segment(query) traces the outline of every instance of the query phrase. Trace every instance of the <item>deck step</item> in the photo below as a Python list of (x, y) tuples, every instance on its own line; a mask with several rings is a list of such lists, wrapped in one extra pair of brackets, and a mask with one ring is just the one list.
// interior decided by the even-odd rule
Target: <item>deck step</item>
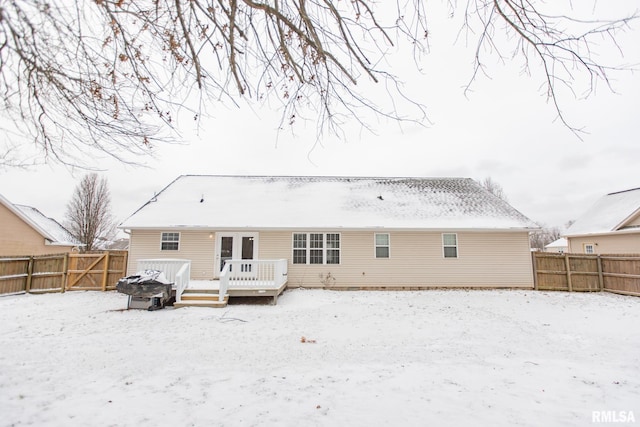
[(180, 302), (174, 302), (174, 308), (191, 307), (204, 307), (219, 308), (226, 307), (228, 302), (228, 295), (224, 297), (223, 301), (219, 301), (218, 294), (208, 293), (187, 293), (182, 295)]
[(190, 289), (188, 288), (183, 291), (183, 295), (194, 294), (205, 294), (209, 295), (213, 294), (217, 295), (220, 291), (217, 289)]
[(219, 294), (217, 293), (198, 293), (193, 292), (189, 293), (183, 293), (181, 298), (183, 301), (186, 300), (192, 301), (193, 300), (211, 300), (213, 299), (218, 300), (219, 298)]
[(199, 301), (195, 300), (193, 301), (181, 301), (180, 303), (176, 302), (173, 305), (174, 308), (195, 307), (223, 308), (227, 306), (227, 300), (221, 302), (219, 301)]

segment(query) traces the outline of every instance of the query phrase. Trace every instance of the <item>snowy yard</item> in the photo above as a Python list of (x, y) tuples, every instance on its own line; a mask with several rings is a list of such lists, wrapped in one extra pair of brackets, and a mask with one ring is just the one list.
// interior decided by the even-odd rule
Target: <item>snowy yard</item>
[(280, 298), (277, 305), (232, 305), (224, 309), (186, 308), (154, 311), (126, 310), (126, 296), (117, 293), (81, 292), (0, 297), (0, 425), (97, 426), (327, 425), (331, 426), (512, 425), (579, 426), (592, 424), (592, 411), (631, 411), (640, 425), (640, 299), (610, 294), (548, 293), (529, 291), (338, 292), (317, 290), (290, 290)]

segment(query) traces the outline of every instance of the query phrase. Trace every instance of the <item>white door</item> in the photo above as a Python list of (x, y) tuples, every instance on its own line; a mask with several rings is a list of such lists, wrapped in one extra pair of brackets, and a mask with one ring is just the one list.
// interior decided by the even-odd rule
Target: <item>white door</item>
[[(222, 232), (216, 233), (216, 270), (218, 278), (227, 260), (252, 260), (256, 258), (258, 247), (258, 233)], [(250, 276), (254, 267), (249, 263), (240, 265), (240, 271), (234, 271), (235, 275)]]

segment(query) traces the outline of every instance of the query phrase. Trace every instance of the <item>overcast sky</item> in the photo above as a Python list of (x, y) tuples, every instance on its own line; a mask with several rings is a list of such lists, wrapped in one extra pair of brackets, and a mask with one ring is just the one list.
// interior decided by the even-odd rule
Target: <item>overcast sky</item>
[[(462, 88), (472, 76), (473, 50), (462, 43), (453, 44), (454, 31), (431, 31), (431, 52), (422, 64), (422, 73), (417, 73), (413, 64), (394, 68), (407, 83), (406, 90), (427, 107), (430, 121), (425, 127), (384, 122), (372, 123), (378, 134), (372, 135), (352, 123), (345, 124), (346, 140), (327, 137), (317, 143), (315, 126), (298, 120), (294, 133), (287, 129), (277, 133), (277, 114), (266, 109), (212, 105), (209, 117), (203, 118), (198, 131), (190, 119), (179, 123), (182, 144), (157, 146), (155, 158), (138, 159), (146, 164), (146, 168), (125, 167), (112, 161), (101, 162), (102, 175), (109, 179), (114, 215), (123, 220), (180, 174), (318, 175), (456, 177), (468, 177), (480, 180), (489, 176), (500, 184), (514, 207), (541, 225), (560, 226), (579, 216), (599, 197), (610, 192), (640, 187), (638, 167), (640, 160), (640, 74), (612, 73), (614, 94), (601, 84), (588, 99), (563, 98), (563, 110), (571, 123), (586, 130), (582, 142), (559, 122), (541, 87), (543, 81), (539, 69), (533, 69), (531, 76), (521, 75), (521, 62), (489, 63), (490, 78), (482, 76), (473, 84), (473, 92), (465, 97)], [(28, 170), (0, 170), (0, 193), (13, 203), (31, 205), (62, 223), (66, 204), (84, 172), (55, 165), (47, 165)], [(640, 63), (639, 24), (635, 24), (635, 30), (622, 38), (625, 57), (612, 56), (616, 63)], [(634, 12), (635, 1), (621, 2), (621, 11)]]

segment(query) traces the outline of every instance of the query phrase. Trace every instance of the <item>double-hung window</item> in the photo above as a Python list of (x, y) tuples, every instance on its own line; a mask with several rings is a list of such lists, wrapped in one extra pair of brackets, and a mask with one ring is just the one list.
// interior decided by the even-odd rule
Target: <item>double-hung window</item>
[(442, 233), (443, 252), (444, 258), (458, 258), (458, 249), (457, 234), (453, 233)]
[(161, 235), (161, 251), (175, 251), (179, 250), (179, 243), (180, 233), (176, 232), (163, 232)]
[(340, 264), (340, 233), (293, 233), (293, 264)]
[(324, 258), (324, 235), (320, 233), (309, 233), (309, 241), (310, 245), (309, 252), (309, 264), (323, 264)]
[(585, 244), (584, 245), (584, 253), (587, 254), (593, 254), (595, 253), (594, 248), (594, 244), (592, 243), (587, 243)]
[(306, 264), (307, 262), (308, 244), (307, 246), (308, 239), (308, 235), (305, 233), (294, 233), (293, 236), (293, 264)]
[(390, 237), (388, 233), (376, 233), (374, 239), (375, 237), (375, 258), (390, 258)]
[(340, 234), (336, 233), (329, 233), (325, 235), (326, 239), (326, 264), (340, 264)]

